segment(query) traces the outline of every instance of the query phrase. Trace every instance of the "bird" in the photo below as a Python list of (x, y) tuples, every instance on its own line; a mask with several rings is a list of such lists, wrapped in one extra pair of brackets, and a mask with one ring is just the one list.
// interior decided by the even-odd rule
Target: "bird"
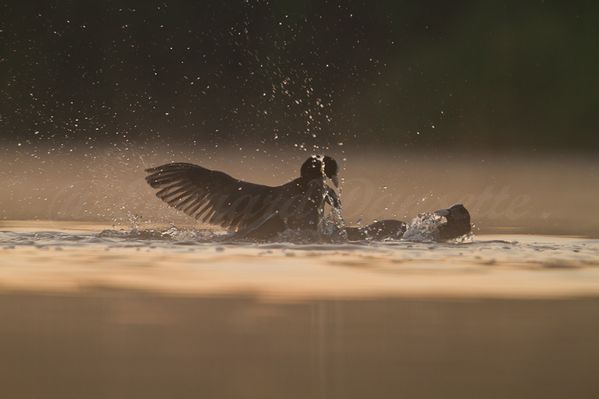
[(441, 209), (434, 212), (437, 215), (445, 218), (445, 223), (441, 224), (436, 235), (436, 239), (442, 241), (453, 239), (464, 235), (470, 233), (472, 229), (470, 212), (462, 204), (458, 203), (446, 209)]
[[(446, 241), (460, 237), (471, 232), (472, 227), (470, 215), (467, 209), (461, 204), (455, 204), (448, 208), (434, 211), (433, 214), (443, 217), (444, 221), (439, 225), (433, 233), (433, 237), (435, 241)], [(408, 223), (402, 221), (390, 219), (377, 221), (363, 227), (356, 227), (348, 226), (344, 228), (349, 241), (376, 240), (401, 239), (408, 228)]]
[(262, 239), (268, 239), (287, 229), (302, 230), (317, 230), (323, 215), (325, 203), (340, 209), (339, 200), (333, 189), (326, 184), (326, 178), (330, 179), (335, 187), (338, 188), (338, 164), (331, 156), (312, 155), (301, 165), (299, 177), (285, 184), (278, 186), (270, 186), (243, 181), (220, 171), (212, 170), (190, 163), (170, 163), (147, 169), (146, 181), (152, 188), (157, 189), (156, 196), (169, 205), (202, 222), (218, 226), (237, 233), (239, 237)]

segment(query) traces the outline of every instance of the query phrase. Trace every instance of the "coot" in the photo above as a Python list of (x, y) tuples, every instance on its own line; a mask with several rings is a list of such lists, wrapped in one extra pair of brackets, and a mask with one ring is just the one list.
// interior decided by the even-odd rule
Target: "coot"
[(338, 186), (338, 164), (332, 157), (313, 155), (304, 162), (300, 170), (300, 177), (280, 186), (269, 186), (242, 181), (222, 172), (187, 163), (171, 163), (147, 169), (146, 181), (154, 188), (159, 190), (155, 195), (171, 206), (200, 221), (220, 226), (231, 231), (236, 231), (242, 236), (260, 239), (267, 239), (287, 229), (316, 230), (323, 215), (325, 201), (334, 206), (340, 207), (335, 193), (326, 183), (326, 178), (330, 178), (334, 185)]

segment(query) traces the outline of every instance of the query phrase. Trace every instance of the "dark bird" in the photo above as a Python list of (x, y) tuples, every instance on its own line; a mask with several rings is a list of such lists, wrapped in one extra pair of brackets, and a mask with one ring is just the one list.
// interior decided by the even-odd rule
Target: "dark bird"
[(435, 211), (435, 214), (445, 217), (446, 221), (438, 228), (437, 239), (442, 241), (456, 238), (462, 236), (471, 232), (472, 227), (470, 213), (462, 204), (456, 204), (448, 208)]
[(148, 169), (146, 180), (152, 188), (158, 189), (156, 196), (171, 206), (202, 222), (220, 226), (231, 231), (236, 231), (243, 237), (262, 239), (270, 238), (287, 229), (316, 230), (323, 216), (325, 201), (338, 209), (340, 205), (334, 191), (326, 183), (326, 178), (330, 178), (334, 185), (338, 185), (338, 166), (336, 161), (328, 156), (312, 156), (303, 163), (300, 172), (300, 177), (280, 186), (268, 186), (246, 182), (232, 177), (226, 173), (187, 163), (171, 163)]
[[(460, 237), (471, 232), (471, 221), (469, 211), (461, 204), (456, 204), (448, 208), (435, 211), (434, 214), (444, 217), (445, 221), (439, 225), (434, 234), (435, 241), (446, 241)], [(347, 238), (351, 241), (372, 240), (401, 239), (407, 230), (408, 224), (403, 221), (388, 219), (375, 222), (369, 225), (362, 227), (346, 227)]]

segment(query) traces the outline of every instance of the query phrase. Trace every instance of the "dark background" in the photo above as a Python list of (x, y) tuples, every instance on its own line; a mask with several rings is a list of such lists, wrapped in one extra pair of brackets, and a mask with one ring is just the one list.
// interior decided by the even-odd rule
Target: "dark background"
[(3, 1), (0, 7), (0, 136), (5, 145), (59, 152), (110, 145), (180, 144), (206, 147), (250, 142), (258, 147), (271, 145), (325, 148), (335, 145), (373, 145), (418, 148), (513, 148), (531, 150), (593, 150), (599, 147), (597, 115), (599, 100), (599, 3), (592, 1), (269, 1)]

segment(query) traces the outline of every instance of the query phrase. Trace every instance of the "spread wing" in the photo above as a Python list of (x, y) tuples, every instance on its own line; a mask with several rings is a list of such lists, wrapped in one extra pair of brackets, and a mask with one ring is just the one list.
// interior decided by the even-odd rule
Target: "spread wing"
[(204, 168), (200, 166), (186, 163), (171, 163), (145, 170), (149, 174), (146, 179), (150, 186), (158, 190), (156, 196), (171, 206), (200, 221), (221, 226), (227, 229), (238, 230), (245, 229), (260, 223), (271, 215), (273, 211), (271, 206), (274, 187), (245, 182), (234, 178), (225, 173)]

